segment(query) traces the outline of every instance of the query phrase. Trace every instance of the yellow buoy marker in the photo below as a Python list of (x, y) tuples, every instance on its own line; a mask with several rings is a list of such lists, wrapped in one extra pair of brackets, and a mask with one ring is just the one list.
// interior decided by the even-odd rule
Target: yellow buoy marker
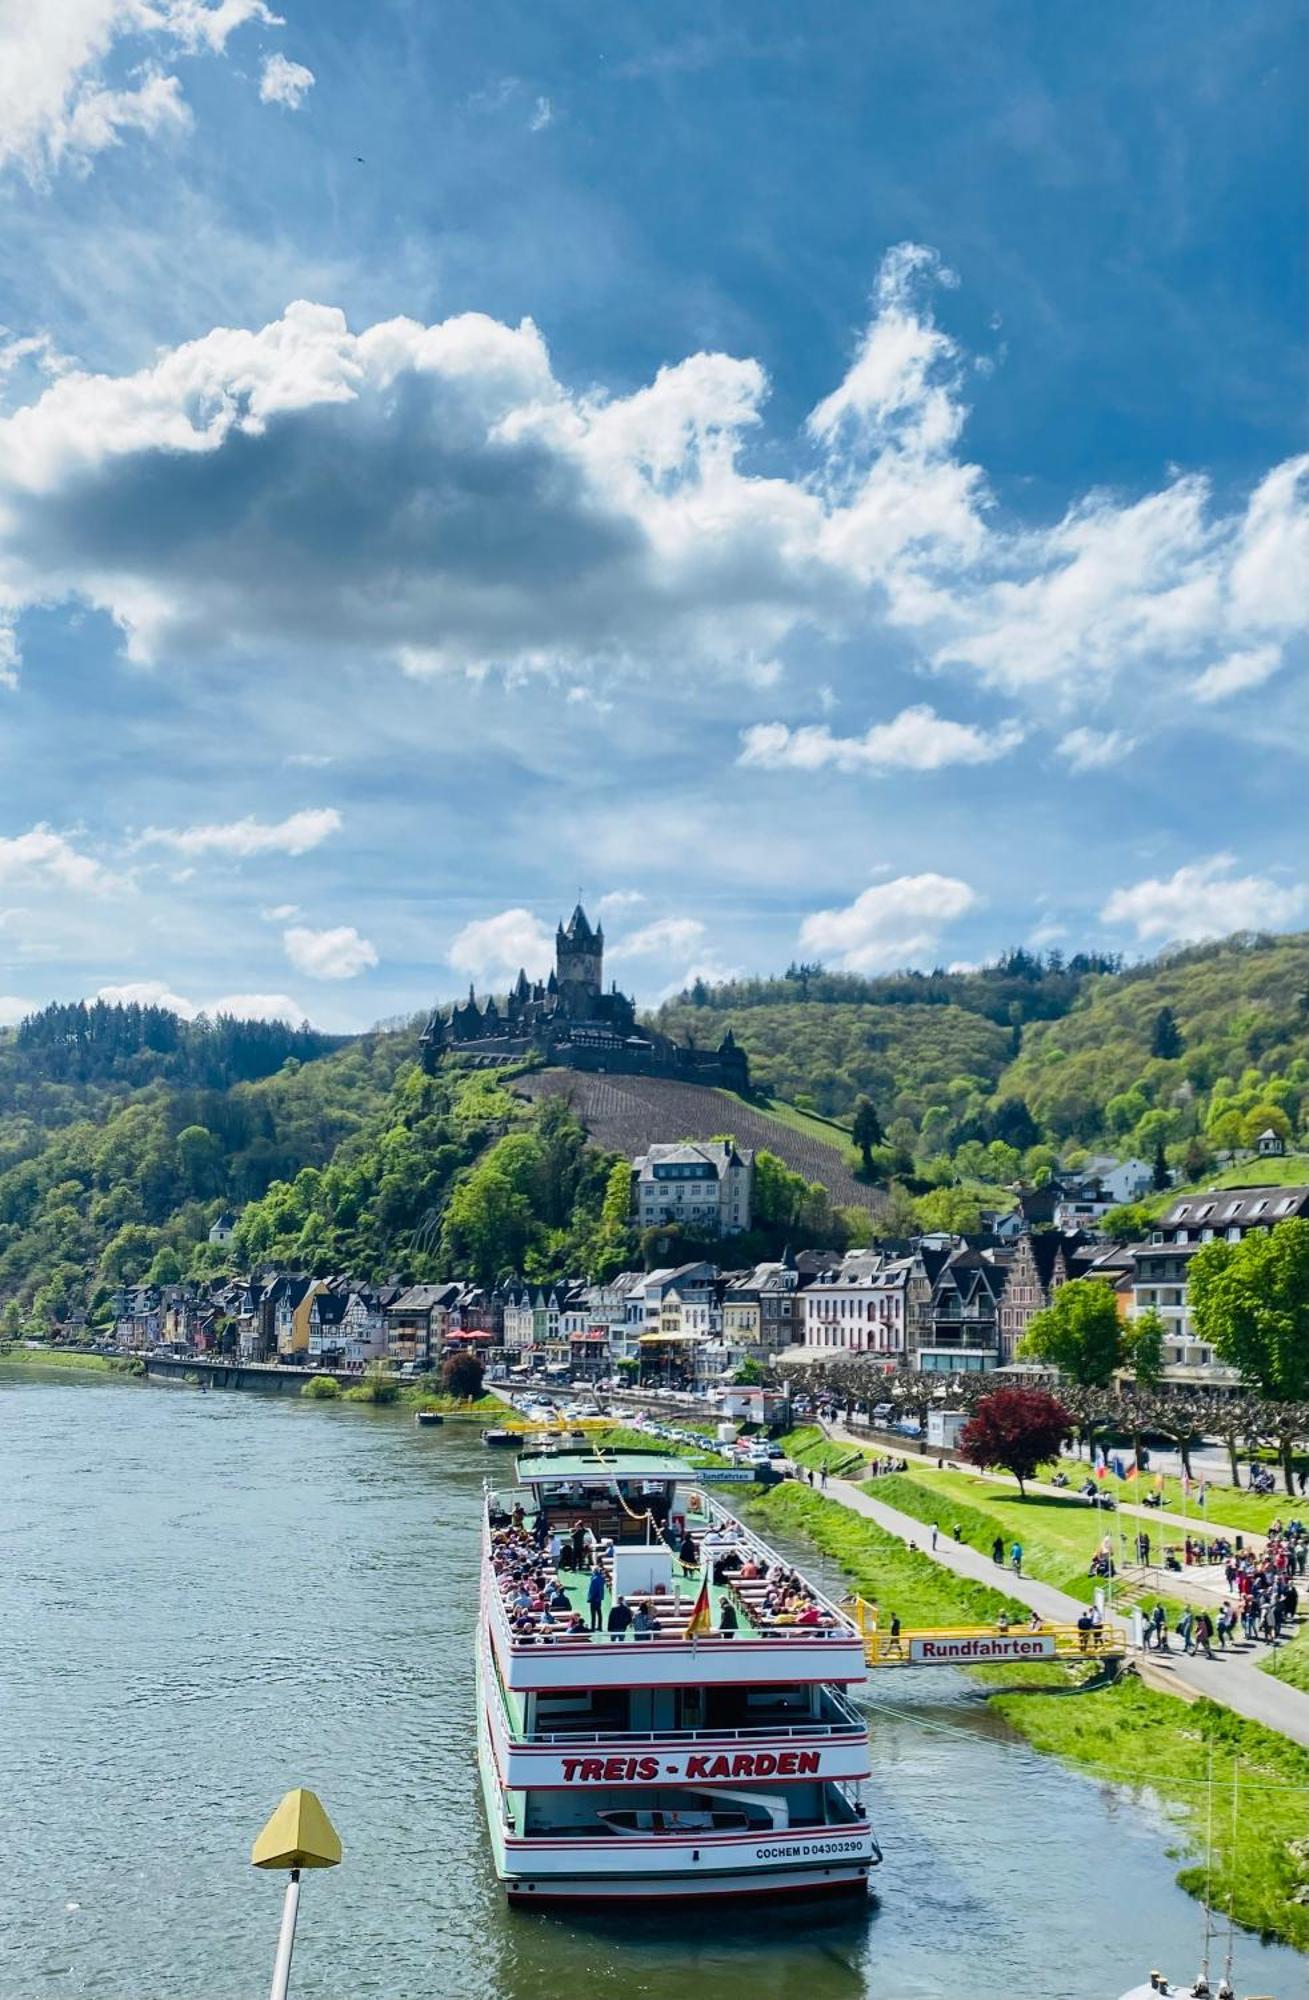
[(298, 1910), (301, 1869), (337, 1866), (342, 1858), (341, 1842), (322, 1803), (311, 1789), (297, 1788), (287, 1793), (258, 1835), (251, 1850), (252, 1865), (264, 1869), (287, 1869), (289, 1875), (269, 2000), (286, 2000)]

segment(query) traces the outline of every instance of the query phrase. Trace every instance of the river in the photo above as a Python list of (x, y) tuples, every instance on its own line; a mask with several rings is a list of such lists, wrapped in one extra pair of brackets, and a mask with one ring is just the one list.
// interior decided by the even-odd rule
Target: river
[[(321, 1793), (345, 1842), (341, 1869), (306, 1877), (291, 1991), (336, 2000), (685, 2000), (690, 1990), (729, 2000), (1112, 2000), (1157, 1964), (1190, 1974), (1199, 1958), (1200, 1909), (1175, 1887), (1158, 1826), (1139, 1803), (1031, 1753), (953, 1673), (890, 1676), (874, 1690), (875, 1823), (887, 1857), (866, 1910), (830, 1919), (767, 1910), (737, 1917), (566, 1920), (507, 1911), (494, 1882), (475, 1783), (472, 1646), (483, 1447), (458, 1427), (422, 1431), (397, 1413), (95, 1378), (51, 1380), (0, 1371), (0, 2000), (87, 1995), (106, 2000), (248, 2000), (267, 1988), (282, 1886), (248, 1866), (249, 1842), (285, 1788), (304, 1783)], [(1237, 1990), (1296, 2000), (1307, 1991), (1303, 1959), (1240, 1939)]]

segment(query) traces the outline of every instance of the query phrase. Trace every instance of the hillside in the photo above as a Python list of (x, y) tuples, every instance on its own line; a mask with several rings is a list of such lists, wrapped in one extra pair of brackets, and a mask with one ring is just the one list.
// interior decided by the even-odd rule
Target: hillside
[(1255, 1122), (1284, 1124), (1288, 1138), (1303, 1129), (1309, 1073), (1309, 937), (1236, 938), (1175, 953), (1125, 971), (1111, 961), (1012, 954), (990, 971), (870, 980), (796, 967), (786, 979), (694, 990), (660, 1010), (659, 1026), (703, 1043), (731, 1026), (763, 1088), (837, 1118), (848, 1118), (860, 1093), (872, 1100), (891, 1147), (903, 1163), (962, 1162), (964, 1173), (1003, 1179), (1017, 1173), (1025, 1155), (1097, 1145), (1150, 1156), (1161, 1142), (1203, 1173), (1202, 1156), (1247, 1144)]
[(854, 1176), (852, 1155), (834, 1130), (829, 1140), (796, 1129), (728, 1092), (654, 1078), (589, 1075), (552, 1069), (518, 1078), (513, 1090), (536, 1104), (553, 1098), (569, 1105), (597, 1146), (630, 1159), (651, 1144), (731, 1135), (740, 1145), (774, 1153), (793, 1172), (826, 1187), (836, 1205), (877, 1212), (884, 1203), (879, 1191)]
[[(653, 1141), (729, 1134), (778, 1160), (762, 1195), (758, 1255), (782, 1241), (841, 1243), (872, 1224), (975, 1227), (979, 1202), (1005, 1201), (1007, 1185), (1090, 1146), (1151, 1159), (1159, 1147), (1188, 1183), (1209, 1180), (1270, 1124), (1303, 1151), (1309, 1127), (1309, 938), (1232, 938), (1125, 970), (1114, 960), (1014, 954), (974, 974), (907, 974), (872, 980), (800, 966), (783, 977), (694, 990), (661, 1011), (662, 1026), (705, 1044), (731, 1027), (752, 1058), (759, 1102), (674, 1082), (558, 1073), (419, 1072), (414, 1027), (341, 1041), (271, 1024), (183, 1022), (154, 1008), (54, 1007), (0, 1038), (0, 1315), (35, 1309), (40, 1322), (104, 1302), (113, 1285), (271, 1259), (368, 1275), (578, 1271), (635, 1254), (618, 1165)], [(870, 1157), (889, 1198), (855, 1174), (856, 1154), (841, 1130), (861, 1096), (871, 1100), (885, 1135)], [(226, 1252), (206, 1242), (211, 1220), (227, 1207), (244, 1209), (236, 1244)]]

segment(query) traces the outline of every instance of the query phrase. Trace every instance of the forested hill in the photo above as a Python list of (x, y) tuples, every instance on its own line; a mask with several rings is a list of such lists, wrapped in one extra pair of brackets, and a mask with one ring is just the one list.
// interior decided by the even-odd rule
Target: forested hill
[(1252, 1114), (1273, 1110), (1290, 1135), (1302, 1130), (1309, 1059), (1309, 937), (1229, 938), (1125, 969), (1114, 959), (1017, 952), (978, 972), (909, 974), (869, 980), (799, 965), (779, 979), (694, 988), (660, 1010), (657, 1023), (670, 1033), (710, 1044), (729, 1027), (751, 1058), (752, 1075), (763, 1089), (829, 1116), (848, 1117), (860, 1095), (870, 1098), (892, 1148), (919, 1161), (998, 1139), (1018, 1149), (1106, 1144), (1143, 1153), (1197, 1139), (1235, 1146)]
[(19, 1114), (42, 1126), (64, 1124), (111, 1099), (124, 1097), (152, 1082), (217, 1091), (272, 1075), (290, 1059), (303, 1064), (343, 1045), (346, 1039), (278, 1021), (250, 1020), (224, 1016), (187, 1021), (159, 1005), (82, 1002), (49, 1005), (27, 1017), (11, 1032), (0, 1034), (0, 1119)]
[[(292, 1260), (311, 1268), (440, 1275), (444, 1259), (482, 1275), (513, 1261), (545, 1274), (631, 1253), (603, 1164), (561, 1108), (516, 1102), (484, 1071), (421, 1077), (416, 1025), (344, 1041), (269, 1023), (182, 1021), (156, 1008), (53, 1007), (0, 1036), (0, 1332), (19, 1308), (42, 1325), (105, 1300), (115, 1283), (203, 1274), (236, 1259)], [(729, 1025), (749, 1053), (760, 1092), (807, 1139), (835, 1145), (832, 1193), (859, 1162), (838, 1131), (789, 1108), (860, 1122), (876, 1197), (868, 1204), (888, 1225), (975, 1227), (980, 1203), (1002, 1200), (1018, 1175), (1037, 1179), (1081, 1147), (1138, 1155), (1199, 1179), (1269, 1126), (1303, 1147), (1309, 1119), (1309, 937), (1231, 939), (1126, 969), (1111, 960), (1012, 954), (991, 969), (867, 980), (800, 966), (783, 977), (694, 991), (660, 1011), (668, 1032), (715, 1044)], [(762, 1220), (794, 1241), (836, 1241), (850, 1226), (824, 1192), (776, 1163)], [(210, 1223), (223, 1208), (244, 1210), (234, 1252), (207, 1244)], [(713, 1130), (732, 1130), (732, 1099), (717, 1093)]]

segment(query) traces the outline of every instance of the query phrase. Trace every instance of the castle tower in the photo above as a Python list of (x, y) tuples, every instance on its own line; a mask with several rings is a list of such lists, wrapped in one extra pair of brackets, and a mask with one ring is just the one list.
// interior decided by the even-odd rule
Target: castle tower
[(602, 990), (603, 930), (600, 926), (593, 931), (579, 901), (566, 928), (560, 923), (556, 939), (556, 966), (561, 1009), (571, 1019), (593, 1018)]

